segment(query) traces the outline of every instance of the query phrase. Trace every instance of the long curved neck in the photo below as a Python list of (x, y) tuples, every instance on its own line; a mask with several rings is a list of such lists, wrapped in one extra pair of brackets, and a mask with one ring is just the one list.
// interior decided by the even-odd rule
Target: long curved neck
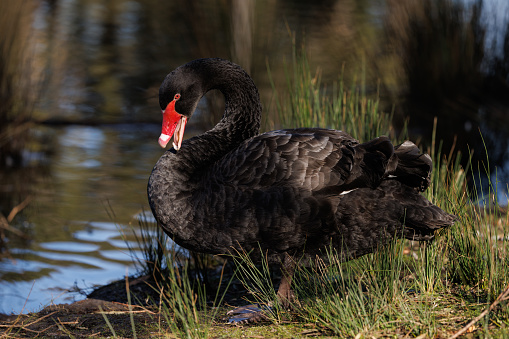
[(182, 147), (177, 153), (178, 157), (186, 158), (188, 163), (192, 167), (208, 167), (236, 147), (243, 141), (259, 133), (261, 120), (261, 106), (258, 91), (254, 83), (244, 70), (232, 63), (226, 61), (219, 64), (210, 64), (210, 68), (205, 65), (204, 73), (208, 79), (204, 79), (204, 93), (216, 89), (223, 93), (225, 100), (225, 110), (221, 120), (214, 128), (202, 134), (187, 140), (183, 143)]

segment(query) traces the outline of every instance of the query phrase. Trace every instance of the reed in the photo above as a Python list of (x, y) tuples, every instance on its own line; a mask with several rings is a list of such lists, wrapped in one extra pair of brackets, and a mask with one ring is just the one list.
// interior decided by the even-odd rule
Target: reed
[(274, 81), (269, 64), (267, 65), (270, 82), (274, 93), (272, 105), (275, 109), (276, 115), (272, 124), (282, 128), (313, 127), (333, 128), (345, 131), (361, 142), (370, 140), (383, 134), (394, 140), (401, 140), (407, 136), (406, 122), (400, 131), (396, 131), (392, 124), (393, 112), (384, 112), (380, 110), (380, 100), (378, 86), (375, 95), (368, 97), (366, 93), (364, 76), (348, 85), (344, 81), (344, 64), (337, 81), (329, 88), (321, 83), (321, 71), (312, 72), (304, 49), (298, 51), (294, 44), (292, 63), (285, 63), (286, 86), (281, 90)]
[(29, 130), (32, 125), (30, 121), (35, 100), (40, 90), (40, 82), (35, 71), (32, 48), (34, 44), (32, 40), (32, 13), (36, 3), (26, 0), (0, 2), (0, 52), (0, 168), (7, 167), (18, 167), (23, 165), (23, 151), (28, 140)]

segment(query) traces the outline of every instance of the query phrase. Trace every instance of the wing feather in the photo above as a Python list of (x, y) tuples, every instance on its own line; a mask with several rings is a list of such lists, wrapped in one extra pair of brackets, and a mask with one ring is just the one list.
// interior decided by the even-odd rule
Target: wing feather
[(322, 129), (295, 129), (291, 130), (282, 130), (261, 134), (245, 141), (237, 148), (215, 163), (210, 175), (205, 179), (237, 186), (245, 186), (251, 189), (261, 189), (273, 186), (282, 186), (301, 187), (306, 190), (317, 191), (329, 186), (338, 186), (351, 179), (354, 160), (355, 146), (360, 144), (348, 134), (341, 131)]

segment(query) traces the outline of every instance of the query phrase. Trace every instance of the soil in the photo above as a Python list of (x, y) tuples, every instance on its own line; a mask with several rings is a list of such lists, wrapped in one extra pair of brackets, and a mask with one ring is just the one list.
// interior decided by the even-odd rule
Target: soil
[[(4, 315), (0, 317), (0, 333), (1, 337), (28, 338), (49, 338), (83, 338), (113, 336), (105, 320), (107, 318), (118, 337), (132, 337), (131, 322), (131, 315), (136, 323), (153, 323), (156, 319), (155, 313), (146, 308), (138, 306), (130, 306), (122, 303), (93, 299), (88, 299), (69, 304), (51, 305), (36, 313), (24, 315), (14, 315), (8, 316)], [(150, 333), (145, 333), (145, 337), (150, 337)]]
[[(164, 323), (165, 319), (158, 308), (159, 292), (152, 286), (158, 286), (150, 275), (129, 279), (128, 285), (131, 298), (130, 303), (127, 297), (126, 281), (122, 280), (97, 288), (88, 295), (87, 299), (68, 304), (51, 305), (35, 313), (16, 315), (8, 315), (0, 314), (0, 338), (75, 338), (108, 337), (133, 338), (132, 323), (136, 324), (136, 336), (140, 338), (167, 337), (169, 332), (159, 333), (161, 329), (167, 328)], [(242, 286), (234, 283), (230, 288), (225, 298), (225, 305), (239, 305), (247, 303), (241, 298), (246, 292)], [(219, 319), (226, 319), (226, 307), (223, 313), (219, 315)]]

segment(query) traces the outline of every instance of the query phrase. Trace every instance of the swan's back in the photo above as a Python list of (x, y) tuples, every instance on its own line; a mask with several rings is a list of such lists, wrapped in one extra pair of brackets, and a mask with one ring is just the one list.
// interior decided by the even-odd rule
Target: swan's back
[[(221, 183), (227, 183), (235, 186), (239, 189), (265, 189), (272, 186), (297, 188), (311, 192), (316, 192), (326, 189), (331, 189), (338, 194), (343, 191), (358, 187), (376, 187), (385, 173), (389, 162), (393, 154), (393, 148), (388, 138), (383, 137), (378, 138), (367, 144), (361, 144), (347, 133), (341, 131), (315, 128), (301, 128), (303, 129), (279, 130), (265, 133), (249, 139), (240, 144), (236, 149), (226, 155), (219, 161), (214, 164), (205, 179)], [(373, 144), (378, 148), (373, 152)]]

